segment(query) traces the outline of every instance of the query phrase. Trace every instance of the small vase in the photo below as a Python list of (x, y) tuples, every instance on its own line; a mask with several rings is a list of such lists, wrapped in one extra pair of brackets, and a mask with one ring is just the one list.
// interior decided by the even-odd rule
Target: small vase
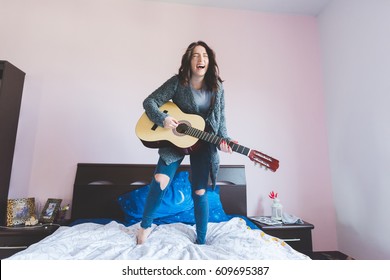
[(278, 198), (274, 198), (273, 200), (272, 209), (272, 214), (271, 218), (277, 220), (282, 220), (282, 211), (283, 207)]

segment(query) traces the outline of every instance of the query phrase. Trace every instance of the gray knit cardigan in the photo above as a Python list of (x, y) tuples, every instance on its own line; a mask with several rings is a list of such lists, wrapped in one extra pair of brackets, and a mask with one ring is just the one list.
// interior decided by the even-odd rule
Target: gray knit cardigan
[[(198, 107), (195, 102), (190, 86), (181, 86), (177, 74), (169, 79), (162, 85), (147, 97), (143, 102), (143, 106), (148, 117), (156, 124), (163, 127), (163, 122), (167, 115), (166, 113), (160, 111), (158, 108), (171, 99), (184, 113), (201, 115)], [(211, 107), (207, 115), (202, 116), (205, 120), (208, 127), (213, 131), (209, 131), (225, 139), (230, 139), (227, 133), (225, 117), (225, 110), (224, 91), (222, 83), (219, 83), (219, 88), (213, 98)], [(216, 145), (210, 144), (210, 175), (213, 186), (215, 186), (217, 173), (219, 168), (219, 157)], [(159, 154), (166, 164), (169, 164), (178, 160), (183, 159), (184, 155), (179, 151), (172, 147), (159, 148)]]

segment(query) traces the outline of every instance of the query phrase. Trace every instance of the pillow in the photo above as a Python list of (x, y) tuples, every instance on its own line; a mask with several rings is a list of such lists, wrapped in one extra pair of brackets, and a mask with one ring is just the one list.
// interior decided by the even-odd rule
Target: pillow
[[(191, 195), (191, 186), (188, 178), (190, 174), (186, 171), (176, 173), (163, 198), (161, 206), (157, 210), (155, 214), (155, 218), (163, 217), (177, 214), (177, 213), (188, 210), (193, 208), (193, 201)], [(125, 214), (126, 221), (132, 220), (134, 218), (138, 219), (142, 218), (145, 202), (151, 185), (146, 186), (124, 194), (118, 197), (118, 202), (122, 210)]]
[[(230, 220), (231, 217), (226, 214), (224, 210), (221, 202), (219, 193), (220, 187), (218, 186), (213, 190), (208, 187), (207, 193), (209, 204), (209, 222), (213, 222), (216, 223)], [(178, 222), (188, 224), (195, 224), (194, 208), (189, 209), (171, 216), (163, 217), (159, 218), (154, 221), (155, 224), (166, 224)]]
[[(194, 215), (193, 202), (191, 194), (191, 185), (189, 179), (189, 173), (186, 171), (182, 171), (177, 173), (168, 188), (163, 198), (161, 206), (156, 210), (154, 224), (164, 224), (178, 222), (189, 224), (195, 224), (195, 219)], [(145, 202), (150, 188), (148, 184), (147, 186), (126, 193), (118, 197), (118, 202), (125, 215), (125, 220), (128, 225), (134, 224), (140, 221), (143, 215)], [(223, 209), (219, 193), (219, 185), (213, 190), (209, 187), (207, 191), (209, 206), (209, 222), (216, 222), (227, 221), (230, 219)]]
[(209, 208), (209, 222), (219, 222), (226, 221), (230, 220), (230, 217), (224, 211), (222, 203), (220, 199), (220, 186), (215, 186), (217, 187), (213, 190), (210, 188), (207, 193), (208, 194)]

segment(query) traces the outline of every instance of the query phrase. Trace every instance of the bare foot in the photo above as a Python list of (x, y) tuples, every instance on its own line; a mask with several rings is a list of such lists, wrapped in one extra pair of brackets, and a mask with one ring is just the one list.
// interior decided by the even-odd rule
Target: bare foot
[(139, 245), (145, 243), (152, 230), (152, 227), (145, 229), (141, 227), (140, 227), (137, 233), (137, 244)]

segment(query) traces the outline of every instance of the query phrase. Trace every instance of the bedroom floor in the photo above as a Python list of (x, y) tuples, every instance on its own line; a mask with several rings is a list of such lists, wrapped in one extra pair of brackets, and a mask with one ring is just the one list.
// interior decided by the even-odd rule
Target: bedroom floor
[(352, 257), (348, 256), (341, 252), (337, 251), (316, 251), (318, 252), (313, 252), (313, 255), (310, 257), (314, 260), (354, 260)]

